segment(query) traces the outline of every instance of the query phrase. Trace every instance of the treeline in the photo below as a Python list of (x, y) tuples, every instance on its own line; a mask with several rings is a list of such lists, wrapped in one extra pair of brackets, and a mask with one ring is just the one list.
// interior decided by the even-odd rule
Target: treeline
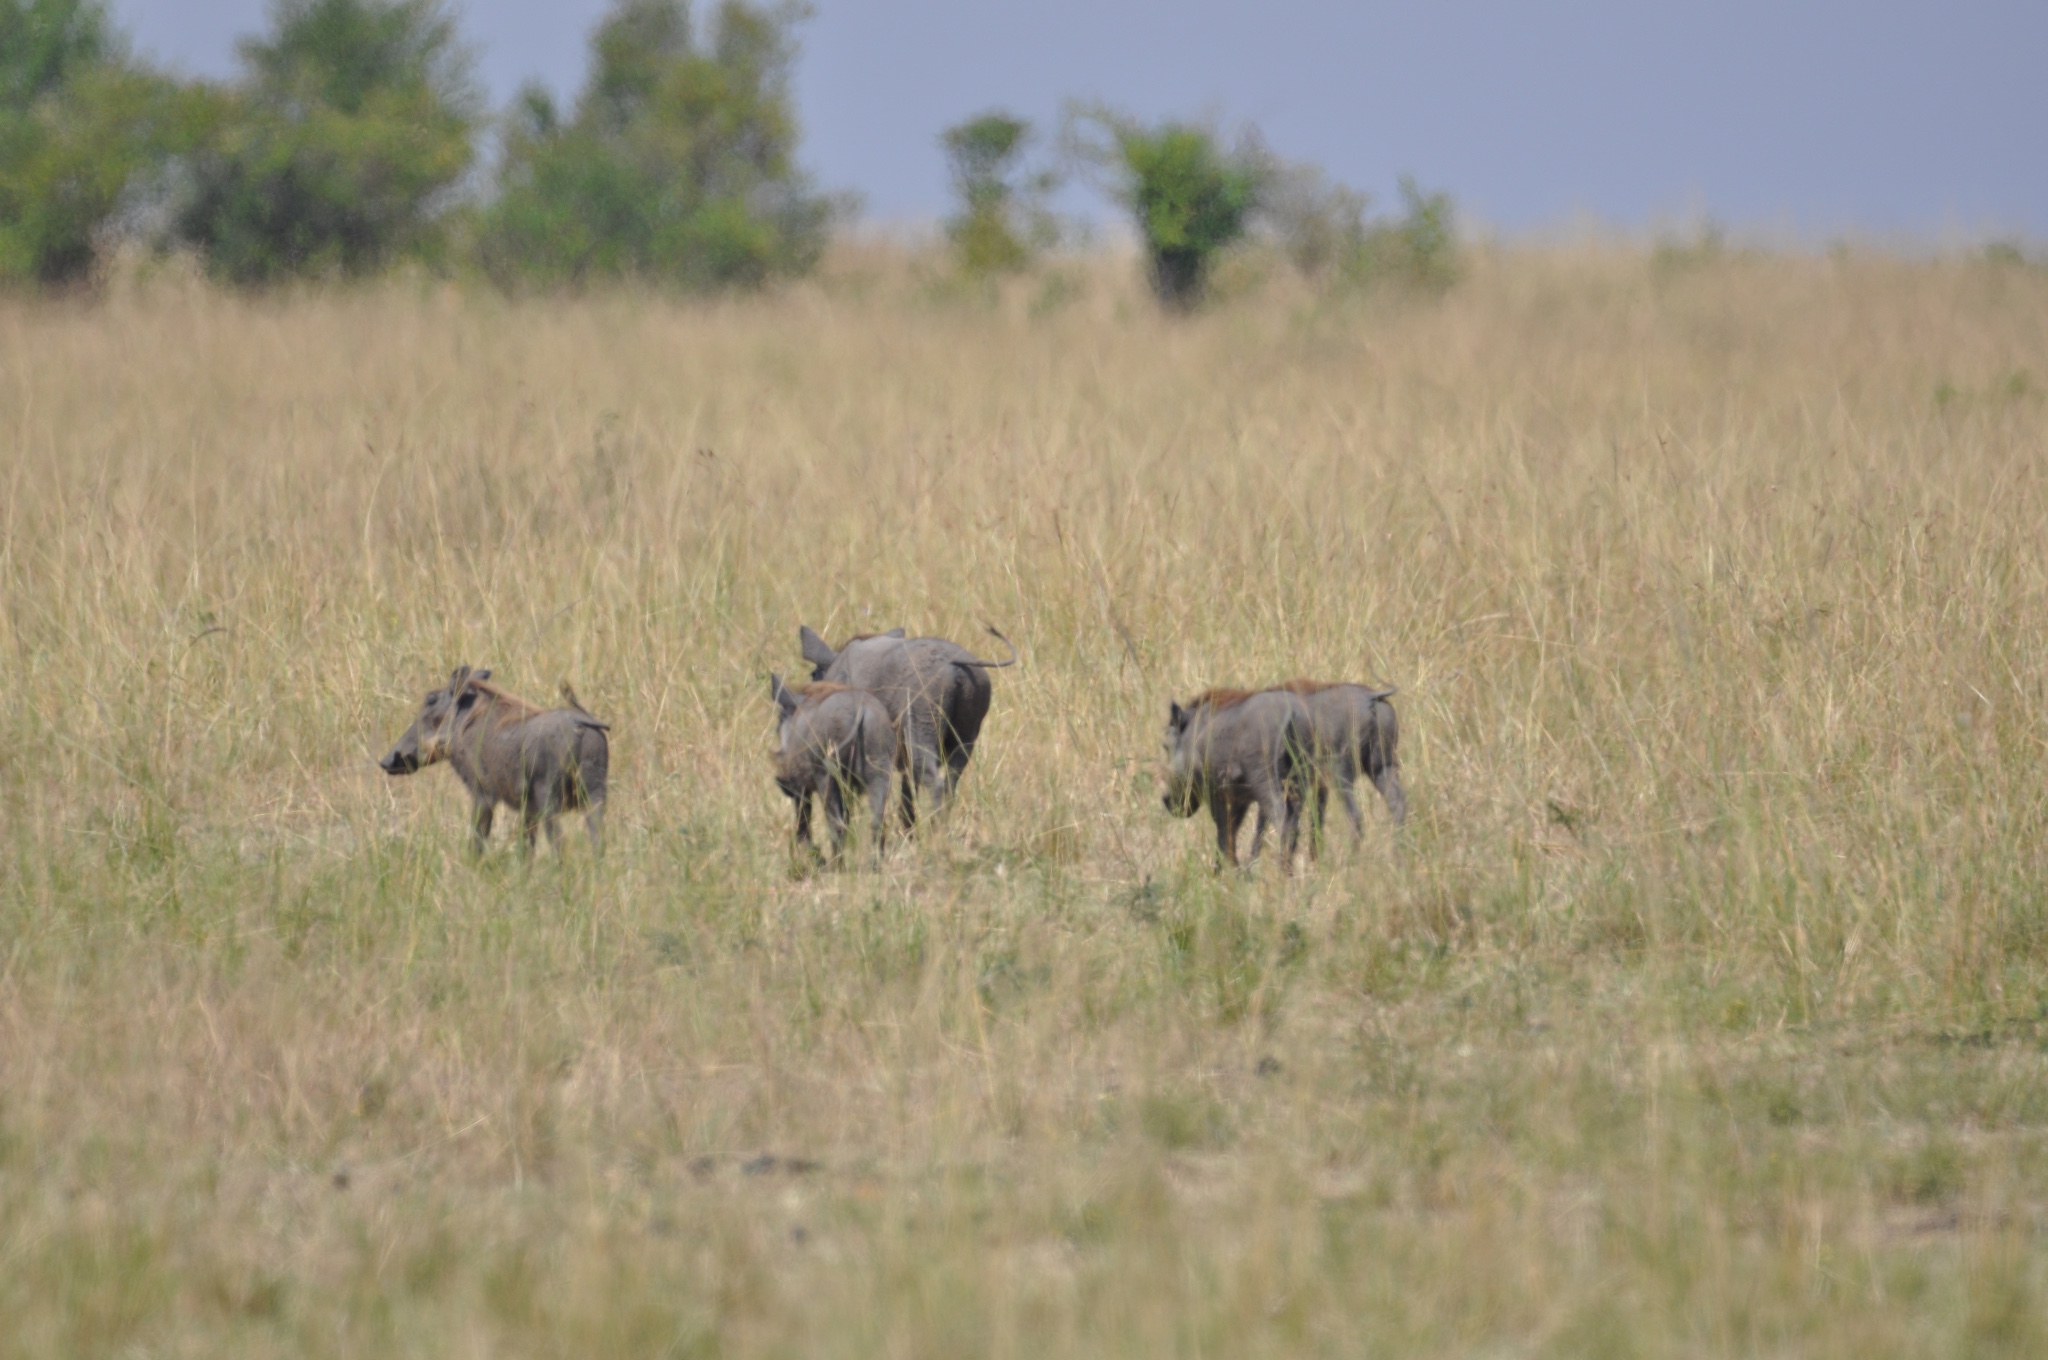
[[(135, 60), (101, 0), (0, 0), (0, 284), (62, 288), (87, 282), (117, 248), (190, 252), (216, 278), (237, 285), (370, 276), (408, 260), (442, 272), (478, 271), (507, 288), (571, 286), (627, 278), (695, 290), (758, 284), (811, 269), (853, 200), (820, 191), (795, 163), (798, 129), (790, 86), (797, 4), (722, 0), (699, 28), (685, 0), (618, 0), (592, 33), (589, 77), (570, 108), (531, 84), (498, 116), (488, 110), (446, 0), (274, 0), (267, 30), (238, 44), (239, 74), (230, 82), (182, 81)], [(1390, 280), (1441, 288), (1456, 274), (1450, 202), (1408, 189), (1405, 217), (1372, 221), (1363, 198), (1270, 154), (1251, 136), (1230, 147), (1210, 128), (1176, 122), (1150, 128), (1104, 107), (1071, 109), (1045, 164), (1027, 165), (1033, 129), (1000, 111), (969, 120), (941, 136), (960, 204), (947, 229), (960, 268), (981, 276), (1025, 267), (1070, 234), (1047, 204), (1068, 176), (1084, 176), (1125, 204), (1146, 246), (1153, 287), (1169, 306), (1199, 301), (1218, 253), (1251, 234), (1269, 237), (1308, 275), (1340, 284)], [(479, 146), (495, 130), (499, 154), (485, 167)]]

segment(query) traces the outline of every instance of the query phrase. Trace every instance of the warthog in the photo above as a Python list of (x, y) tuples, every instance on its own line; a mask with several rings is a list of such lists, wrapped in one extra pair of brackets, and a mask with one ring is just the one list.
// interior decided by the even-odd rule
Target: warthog
[(1397, 692), (1394, 688), (1376, 689), (1353, 683), (1294, 680), (1276, 688), (1298, 695), (1305, 703), (1310, 721), (1316, 785), (1312, 848), (1321, 837), (1328, 784), (1335, 784), (1358, 838), (1363, 837), (1363, 822), (1353, 787), (1362, 772), (1381, 793), (1397, 826), (1405, 823), (1405, 797), (1399, 775), (1398, 724), (1394, 708), (1386, 701)]
[(884, 849), (891, 769), (898, 739), (884, 704), (869, 692), (832, 683), (814, 683), (801, 693), (791, 691), (778, 675), (771, 674), (771, 694), (780, 712), (775, 768), (777, 785), (796, 805), (795, 840), (812, 845), (811, 808), (814, 797), (823, 804), (830, 840), (829, 859), (837, 859), (844, 845), (848, 823), (847, 794), (864, 794), (869, 802), (877, 861)]
[(1212, 688), (1183, 706), (1171, 702), (1166, 737), (1168, 764), (1164, 805), (1172, 814), (1190, 818), (1206, 801), (1212, 810), (1220, 855), (1230, 864), (1237, 865), (1236, 842), (1246, 812), (1256, 804), (1258, 813), (1250, 859), (1257, 861), (1269, 822), (1278, 826), (1289, 873), (1295, 852), (1304, 786), (1310, 772), (1309, 755), (1312, 733), (1307, 708), (1299, 696), (1287, 690), (1249, 691)]
[(906, 638), (901, 627), (882, 634), (857, 636), (835, 651), (813, 629), (800, 627), (802, 654), (813, 666), (813, 680), (865, 689), (881, 700), (896, 728), (896, 765), (902, 777), (902, 817), (906, 827), (914, 827), (921, 793), (935, 812), (954, 793), (970, 759), (992, 698), (988, 671), (1016, 664), (1016, 653), (1009, 640), (991, 626), (987, 630), (1010, 650), (1010, 658), (1000, 662), (981, 660), (953, 642), (938, 638)]
[(453, 767), (473, 798), (472, 846), (480, 854), (487, 843), (498, 804), (517, 809), (523, 817), (523, 852), (530, 853), (543, 826), (552, 845), (558, 836), (557, 818), (562, 811), (582, 809), (593, 848), (600, 850), (608, 767), (608, 727), (571, 700), (573, 707), (545, 710), (488, 684), (491, 671), (456, 667), (447, 686), (427, 694), (414, 721), (379, 765), (390, 775), (403, 776), (446, 759)]

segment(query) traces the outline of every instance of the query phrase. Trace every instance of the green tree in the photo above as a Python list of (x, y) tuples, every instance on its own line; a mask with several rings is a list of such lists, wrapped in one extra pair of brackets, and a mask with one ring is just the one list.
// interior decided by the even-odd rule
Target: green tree
[(84, 281), (119, 217), (157, 166), (186, 141), (192, 105), (171, 82), (131, 66), (102, 6), (92, 0), (0, 0), (0, 280), (58, 286)]
[(1196, 125), (1170, 121), (1151, 128), (1104, 108), (1083, 108), (1069, 115), (1068, 143), (1081, 162), (1108, 173), (1112, 189), (1131, 212), (1147, 253), (1151, 280), (1156, 294), (1168, 307), (1189, 308), (1202, 300), (1216, 253), (1243, 237), (1273, 174), (1271, 159), (1250, 136), (1228, 151), (1219, 145), (1214, 132)]
[(706, 42), (696, 38), (684, 0), (620, 0), (594, 32), (592, 72), (571, 118), (565, 120), (545, 91), (532, 86), (522, 95), (508, 128), (496, 199), (485, 215), (480, 248), (485, 267), (503, 283), (557, 284), (626, 277), (654, 277), (694, 289), (753, 284), (810, 268), (822, 250), (837, 204), (814, 191), (794, 163), (797, 129), (789, 83), (799, 8), (726, 0), (717, 8)]
[(984, 274), (1014, 270), (1027, 264), (1035, 250), (1054, 243), (1057, 228), (1042, 202), (1058, 181), (1050, 172), (1024, 178), (1020, 161), (1032, 135), (1029, 123), (1006, 113), (992, 110), (946, 130), (941, 137), (960, 210), (946, 223), (947, 234), (968, 273)]
[(191, 190), (179, 215), (179, 236), (201, 249), (213, 272), (236, 282), (258, 284), (293, 275), (365, 275), (408, 255), (430, 255), (440, 246), (440, 215), (474, 159), (480, 102), (471, 74), (471, 61), (441, 0), (276, 0), (270, 35), (240, 45), (245, 74), (208, 144), (195, 159)]

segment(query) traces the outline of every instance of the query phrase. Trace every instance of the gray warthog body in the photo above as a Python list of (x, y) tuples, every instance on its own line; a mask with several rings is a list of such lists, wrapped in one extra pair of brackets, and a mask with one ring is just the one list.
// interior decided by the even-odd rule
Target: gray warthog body
[(1187, 705), (1171, 704), (1166, 735), (1168, 765), (1164, 806), (1175, 815), (1190, 817), (1207, 801), (1215, 822), (1219, 852), (1225, 862), (1237, 865), (1236, 842), (1246, 812), (1256, 805), (1259, 814), (1254, 831), (1251, 859), (1257, 861), (1269, 822), (1277, 826), (1290, 873), (1297, 841), (1303, 788), (1309, 774), (1310, 720), (1303, 699), (1289, 691), (1209, 690)]
[(811, 808), (814, 798), (823, 804), (830, 841), (829, 859), (837, 859), (844, 845), (848, 825), (847, 794), (865, 795), (870, 807), (876, 858), (880, 858), (886, 839), (886, 812), (897, 739), (886, 707), (872, 693), (831, 683), (815, 683), (799, 694), (790, 690), (778, 675), (771, 675), (771, 694), (779, 709), (778, 751), (775, 760), (776, 784), (796, 804), (795, 840), (812, 845)]
[(1363, 820), (1353, 787), (1361, 773), (1380, 791), (1397, 826), (1405, 823), (1405, 796), (1399, 776), (1398, 722), (1389, 698), (1397, 691), (1393, 688), (1377, 689), (1354, 683), (1294, 680), (1276, 688), (1299, 695), (1309, 715), (1317, 790), (1312, 844), (1320, 839), (1328, 784), (1335, 784), (1358, 839), (1363, 837)]
[(608, 727), (579, 707), (545, 710), (487, 683), (490, 671), (457, 667), (448, 685), (427, 695), (413, 723), (379, 764), (390, 775), (407, 775), (445, 759), (455, 770), (473, 799), (472, 845), (479, 854), (486, 847), (497, 805), (518, 809), (523, 818), (523, 849), (529, 854), (542, 827), (553, 844), (558, 834), (557, 819), (562, 811), (583, 810), (593, 848), (602, 849), (602, 818), (608, 778)]
[[(954, 793), (970, 759), (991, 702), (991, 686), (987, 671), (1016, 664), (1015, 652), (1001, 663), (979, 659), (954, 642), (938, 638), (906, 638), (901, 627), (884, 634), (855, 637), (835, 652), (813, 629), (799, 629), (803, 655), (813, 666), (813, 679), (867, 690), (887, 708), (897, 735), (896, 765), (902, 777), (902, 816), (906, 826), (915, 826), (920, 795), (937, 811)], [(988, 631), (1009, 647), (1008, 640), (991, 627)]]

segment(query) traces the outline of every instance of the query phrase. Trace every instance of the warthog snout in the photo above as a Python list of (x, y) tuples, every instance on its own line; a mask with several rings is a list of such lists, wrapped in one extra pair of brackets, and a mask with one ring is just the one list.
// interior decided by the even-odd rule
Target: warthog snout
[(1175, 701), (1170, 706), (1165, 742), (1167, 766), (1163, 804), (1166, 811), (1177, 817), (1191, 817), (1200, 809), (1202, 802), (1200, 781), (1195, 777), (1194, 754), (1185, 740), (1190, 714)]
[(489, 669), (473, 670), (467, 666), (456, 668), (447, 686), (430, 692), (423, 698), (420, 709), (413, 722), (378, 764), (386, 773), (395, 776), (405, 776), (448, 758), (450, 750), (450, 735), (457, 719), (468, 714), (480, 697), (479, 691), (470, 687), (474, 683), (487, 681), (491, 674)]

